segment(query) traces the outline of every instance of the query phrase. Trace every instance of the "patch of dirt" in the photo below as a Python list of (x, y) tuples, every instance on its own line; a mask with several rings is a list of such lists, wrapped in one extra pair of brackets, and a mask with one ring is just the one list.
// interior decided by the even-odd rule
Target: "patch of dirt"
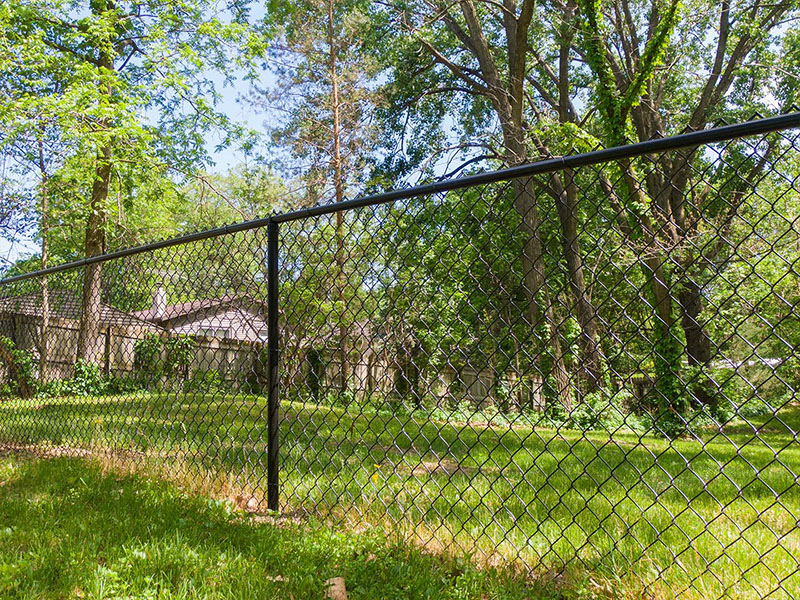
[(43, 447), (35, 445), (13, 444), (6, 444), (0, 443), (0, 456), (19, 456), (19, 455), (43, 458), (66, 457), (78, 457), (82, 458), (92, 456), (92, 452), (88, 449), (66, 446)]
[(459, 474), (470, 476), (480, 471), (475, 467), (466, 467), (455, 461), (445, 458), (438, 461), (422, 461), (411, 469), (411, 474), (418, 477), (430, 476), (440, 474), (450, 477)]
[(283, 528), (298, 526), (306, 522), (310, 512), (301, 509), (290, 511), (279, 514), (271, 514), (257, 513), (253, 514), (253, 521), (259, 523), (268, 524), (276, 527)]

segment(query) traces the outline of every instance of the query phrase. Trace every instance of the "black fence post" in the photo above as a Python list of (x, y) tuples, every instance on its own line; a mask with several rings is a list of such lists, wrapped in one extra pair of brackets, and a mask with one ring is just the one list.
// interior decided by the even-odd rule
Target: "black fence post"
[(269, 510), (278, 510), (279, 504), (279, 389), (278, 357), (279, 347), (279, 310), (278, 306), (279, 298), (278, 271), (279, 227), (276, 221), (270, 220), (267, 225), (268, 298), (268, 397), (267, 502)]

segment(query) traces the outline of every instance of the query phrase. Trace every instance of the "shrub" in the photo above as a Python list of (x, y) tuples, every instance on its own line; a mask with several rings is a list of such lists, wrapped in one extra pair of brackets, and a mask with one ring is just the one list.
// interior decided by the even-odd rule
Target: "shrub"
[(583, 399), (571, 412), (568, 421), (569, 425), (583, 430), (598, 429), (612, 431), (624, 426), (630, 426), (629, 419), (631, 415), (629, 408), (632, 402), (633, 396), (629, 390), (621, 390), (614, 392), (607, 389), (601, 389), (585, 395)]
[(11, 391), (17, 395), (27, 398), (33, 396), (36, 391), (36, 382), (34, 376), (34, 359), (33, 355), (30, 351), (17, 348), (15, 343), (9, 338), (4, 336), (0, 336), (0, 355), (5, 363), (9, 378), (11, 379)]
[(142, 384), (148, 384), (158, 379), (162, 375), (163, 369), (163, 363), (162, 356), (163, 344), (161, 338), (157, 335), (151, 333), (136, 341), (134, 348), (135, 354), (134, 363), (136, 370), (136, 375)]
[(65, 390), (68, 394), (80, 396), (95, 395), (101, 395), (105, 393), (107, 388), (107, 382), (102, 375), (97, 364), (79, 359), (75, 365), (75, 373), (73, 377), (65, 382)]
[(184, 379), (187, 379), (189, 374), (189, 366), (193, 359), (196, 347), (196, 343), (194, 339), (186, 335), (179, 335), (167, 339), (164, 345), (166, 352), (166, 356), (164, 364), (164, 369), (167, 375)]
[(206, 370), (196, 370), (186, 384), (185, 391), (195, 393), (210, 393), (224, 391), (224, 381), (219, 371), (212, 369)]
[(101, 373), (97, 365), (79, 360), (75, 366), (75, 375), (70, 379), (50, 381), (41, 386), (38, 396), (43, 397), (80, 396), (97, 396), (109, 394), (124, 394), (139, 391), (143, 389), (141, 382), (135, 378), (114, 376), (106, 377)]

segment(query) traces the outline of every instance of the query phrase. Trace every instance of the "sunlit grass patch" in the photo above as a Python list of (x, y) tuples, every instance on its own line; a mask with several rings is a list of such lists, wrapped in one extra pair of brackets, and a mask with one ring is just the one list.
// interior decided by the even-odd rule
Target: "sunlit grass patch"
[(128, 598), (207, 599), (322, 598), (326, 578), (345, 576), (350, 598), (553, 598), (546, 589), (534, 589), (520, 574), (475, 568), (466, 561), (425, 553), (378, 529), (356, 533), (329, 527), (316, 521), (260, 524), (229, 501), (189, 495), (164, 482), (104, 470), (95, 462), (77, 458), (21, 459), (0, 456), (0, 598)]
[[(798, 566), (800, 491), (794, 474), (800, 455), (793, 433), (800, 418), (800, 409), (790, 406), (774, 418), (734, 423), (722, 432), (709, 430), (697, 439), (668, 440), (624, 432), (583, 432), (518, 425), (461, 424), (438, 420), (419, 421), (413, 415), (287, 402), (282, 404), (281, 445), (281, 509), (288, 513), (321, 518), (346, 527), (396, 530), (409, 545), (456, 556), (468, 556), (473, 564), (488, 566), (518, 562), (541, 580), (572, 581), (632, 597), (800, 597)], [(248, 497), (255, 511), (266, 510), (266, 435), (265, 400), (255, 396), (143, 395), (114, 398), (69, 398), (0, 404), (0, 439), (50, 455), (90, 456), (116, 472), (141, 473), (178, 483), (183, 490), (220, 498)]]

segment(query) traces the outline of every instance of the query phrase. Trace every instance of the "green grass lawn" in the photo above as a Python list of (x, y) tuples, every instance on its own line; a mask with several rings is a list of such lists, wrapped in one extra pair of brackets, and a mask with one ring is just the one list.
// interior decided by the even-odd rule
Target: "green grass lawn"
[[(457, 555), (467, 554), (483, 565), (503, 565), (518, 558), (544, 580), (558, 572), (567, 587), (589, 581), (617, 596), (703, 598), (800, 598), (800, 577), (798, 573), (800, 498), (796, 475), (800, 452), (793, 433), (800, 428), (800, 409), (784, 408), (778, 420), (740, 422), (697, 439), (672, 442), (630, 433), (605, 434), (515, 426), (493, 427), (443, 422), (418, 422), (412, 417), (284, 402), (281, 429), (281, 509), (320, 516), (345, 525), (396, 527), (410, 541)], [(262, 398), (177, 395), (142, 395), (124, 398), (36, 400), (0, 403), (0, 441), (51, 448), (54, 454), (86, 449), (116, 465), (131, 464), (211, 495), (264, 498), (266, 487), (266, 404)]]
[(72, 458), (29, 460), (0, 455), (0, 598), (45, 600), (50, 598), (207, 599), (323, 598), (326, 578), (345, 577), (349, 598), (476, 598), (544, 598), (553, 596), (527, 586), (523, 578), (496, 571), (479, 570), (468, 563), (427, 554), (375, 531), (357, 534), (333, 530), (319, 523), (273, 525), (258, 523), (226, 502), (182, 493), (173, 485), (135, 476), (103, 472), (96, 463)]

